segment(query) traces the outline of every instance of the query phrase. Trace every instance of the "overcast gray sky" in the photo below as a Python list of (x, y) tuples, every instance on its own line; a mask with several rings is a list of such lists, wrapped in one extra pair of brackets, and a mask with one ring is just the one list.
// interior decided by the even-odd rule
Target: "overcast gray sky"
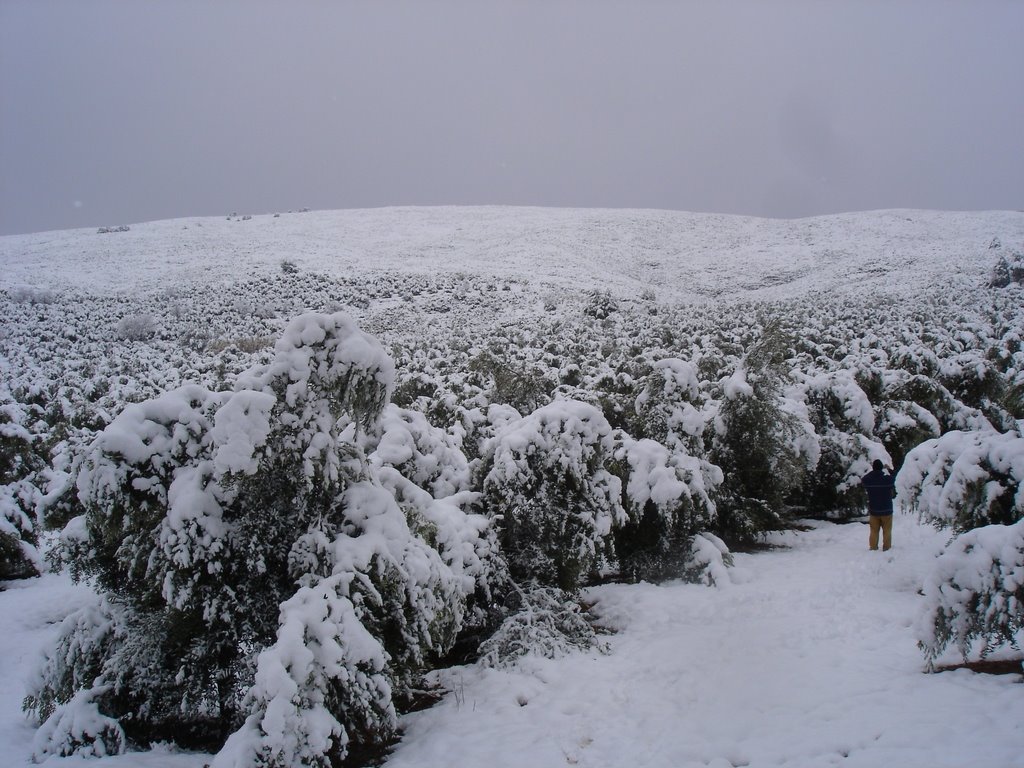
[(269, 2), (258, 0), (0, 0), (0, 234), (186, 216), (393, 205), (496, 204), (659, 208), (788, 217), (877, 208), (1024, 209), (1024, 3), (1019, 0), (781, 0), (680, 2), (575, 0), (368, 2)]

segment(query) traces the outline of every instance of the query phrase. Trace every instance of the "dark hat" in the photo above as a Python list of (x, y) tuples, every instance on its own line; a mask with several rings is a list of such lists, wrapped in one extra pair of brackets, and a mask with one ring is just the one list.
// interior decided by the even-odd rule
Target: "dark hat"
[(881, 460), (876, 459), (872, 462), (872, 466), (873, 470), (877, 471), (881, 471), (883, 468), (883, 464)]

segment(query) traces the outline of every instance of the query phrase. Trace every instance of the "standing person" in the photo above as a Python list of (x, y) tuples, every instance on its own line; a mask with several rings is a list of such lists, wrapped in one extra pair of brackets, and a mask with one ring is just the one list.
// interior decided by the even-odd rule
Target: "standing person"
[(872, 464), (872, 470), (862, 478), (861, 483), (868, 495), (869, 517), (869, 549), (878, 550), (879, 529), (882, 531), (883, 543), (883, 551), (890, 549), (891, 543), (893, 512), (893, 505), (892, 501), (895, 494), (895, 482), (893, 474), (884, 472), (882, 461), (875, 459)]

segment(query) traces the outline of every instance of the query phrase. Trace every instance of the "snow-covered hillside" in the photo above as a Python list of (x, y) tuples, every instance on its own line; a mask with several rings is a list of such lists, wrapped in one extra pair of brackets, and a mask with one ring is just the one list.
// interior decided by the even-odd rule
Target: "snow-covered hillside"
[(536, 288), (605, 289), (626, 297), (651, 288), (661, 300), (760, 299), (794, 298), (815, 290), (864, 296), (977, 279), (991, 268), (986, 249), (995, 237), (1010, 246), (1024, 241), (1024, 212), (955, 213), (905, 210), (860, 213), (795, 220), (783, 220), (656, 211), (457, 207), (330, 211), (173, 220), (131, 225), (130, 231), (100, 234), (95, 230), (73, 230), (0, 238), (1, 287), (63, 288), (93, 292), (160, 291), (179, 286), (220, 284), (277, 271), (285, 258), (302, 270), (340, 278), (382, 272), (441, 275), (463, 273), (527, 281)]
[[(1024, 731), (1009, 714), (1024, 705), (1019, 678), (923, 673), (929, 659), (945, 665), (1020, 630), (1019, 611), (982, 630), (963, 610), (975, 593), (943, 591), (950, 573), (1001, 607), (1018, 583), (1024, 487), (1024, 212), (881, 211), (789, 221), (672, 212), (511, 208), (408, 208), (189, 219), (0, 238), (0, 562), (11, 576), (44, 575), (0, 584), (0, 739), (15, 766), (29, 765), (35, 728), (20, 711), (24, 695), (55, 737), (36, 747), (37, 756), (75, 744), (77, 726), (167, 737), (187, 708), (193, 746), (240, 738), (219, 764), (245, 765), (251, 750), (291, 748), (326, 760), (322, 733), (344, 734), (351, 717), (315, 704), (346, 653), (315, 612), (341, 616), (375, 672), (363, 688), (386, 743), (396, 722), (403, 734), (393, 765), (785, 766), (1024, 766)], [(593, 629), (579, 620), (578, 587), (608, 636), (608, 655), (583, 650), (552, 660), (507, 650), (532, 631), (535, 593), (572, 614), (585, 631), (557, 649), (593, 646)], [(894, 553), (868, 553), (859, 479), (875, 458), (903, 473)], [(483, 662), (431, 672), (448, 694), (430, 710), (406, 715), (391, 699), (419, 692), (418, 672), (455, 648)], [(92, 764), (196, 768), (212, 755), (136, 743), (141, 751)], [(43, 563), (51, 548), (112, 602), (56, 627), (93, 593)], [(116, 672), (124, 699), (103, 699), (124, 730), (97, 707), (110, 688), (78, 674), (89, 652)], [(321, 669), (288, 694), (303, 631), (319, 632)], [(253, 718), (283, 707), (307, 733), (270, 739)], [(986, 533), (935, 561), (949, 535), (925, 523)], [(59, 634), (66, 647), (92, 649), (33, 675)], [(730, 557), (722, 538), (741, 550), (768, 540), (776, 549)], [(217, 694), (190, 671), (209, 663)], [(126, 642), (138, 626), (151, 627), (153, 642)], [(169, 655), (165, 666), (149, 664), (155, 647)], [(78, 705), (48, 714), (78, 690)], [(382, 631), (387, 615), (410, 624)], [(158, 685), (163, 709), (145, 698)]]

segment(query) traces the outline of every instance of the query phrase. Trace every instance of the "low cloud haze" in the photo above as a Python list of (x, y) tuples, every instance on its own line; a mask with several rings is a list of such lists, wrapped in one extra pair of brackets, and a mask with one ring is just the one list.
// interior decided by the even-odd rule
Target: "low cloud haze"
[(0, 234), (188, 216), (395, 205), (496, 204), (659, 208), (788, 217), (877, 208), (1024, 209), (1024, 2), (998, 1), (614, 2), (559, 0), (504, 2), (319, 2), (84, 0), (0, 0)]

